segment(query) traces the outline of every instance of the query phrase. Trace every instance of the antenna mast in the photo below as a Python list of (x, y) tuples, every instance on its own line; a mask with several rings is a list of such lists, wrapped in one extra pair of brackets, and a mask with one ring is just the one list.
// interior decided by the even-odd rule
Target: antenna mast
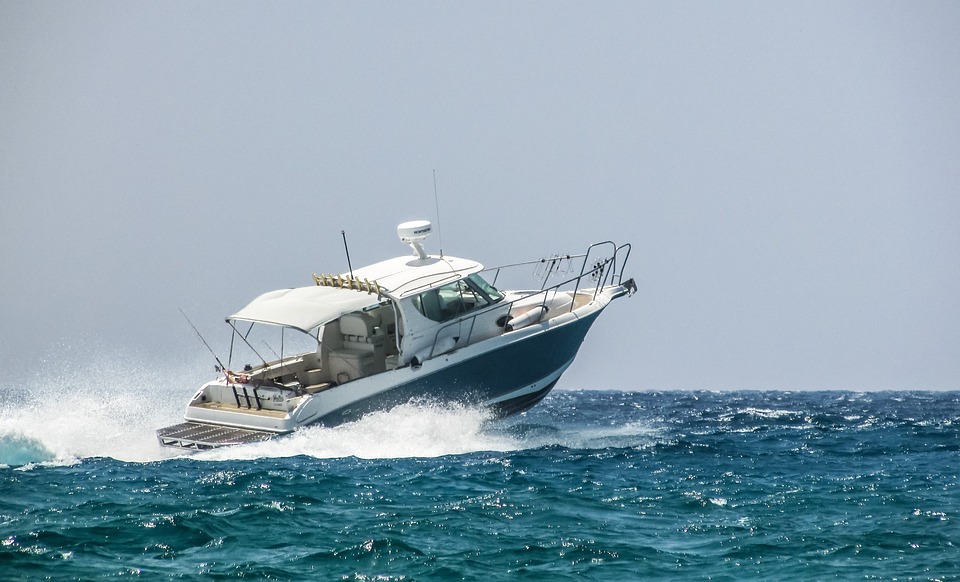
[(347, 261), (351, 279), (354, 278), (353, 274), (352, 265), (350, 259), (349, 251), (347, 243), (346, 235), (345, 234), (345, 230), (341, 230), (341, 232), (343, 239)]
[(436, 176), (436, 172), (434, 168), (433, 173), (433, 178), (435, 198), (435, 203), (437, 218), (437, 227), (438, 239), (440, 250), (440, 256), (443, 257), (442, 240), (442, 232), (440, 226), (440, 215), (438, 195)]

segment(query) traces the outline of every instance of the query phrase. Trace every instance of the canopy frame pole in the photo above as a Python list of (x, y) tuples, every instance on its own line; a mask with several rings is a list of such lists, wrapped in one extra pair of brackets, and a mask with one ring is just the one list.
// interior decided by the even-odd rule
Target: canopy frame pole
[[(231, 327), (243, 341), (263, 363), (264, 367), (268, 367), (268, 363), (263, 357), (242, 334), (241, 335), (234, 325), (233, 321), (228, 319), (227, 322)], [(252, 330), (252, 324), (251, 327)]]

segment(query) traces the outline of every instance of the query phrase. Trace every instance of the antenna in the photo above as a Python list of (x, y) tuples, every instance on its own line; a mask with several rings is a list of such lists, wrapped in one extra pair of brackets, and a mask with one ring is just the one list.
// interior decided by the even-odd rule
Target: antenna
[(435, 198), (435, 203), (437, 218), (437, 229), (440, 254), (441, 258), (443, 256), (442, 243), (442, 234), (440, 228), (440, 213), (439, 206), (437, 185), (436, 176), (436, 171), (434, 168), (433, 173), (433, 178)]
[(345, 230), (341, 230), (341, 232), (343, 239), (347, 261), (351, 279), (354, 278), (353, 274), (352, 265), (350, 259), (349, 251), (347, 243), (346, 235), (345, 234)]

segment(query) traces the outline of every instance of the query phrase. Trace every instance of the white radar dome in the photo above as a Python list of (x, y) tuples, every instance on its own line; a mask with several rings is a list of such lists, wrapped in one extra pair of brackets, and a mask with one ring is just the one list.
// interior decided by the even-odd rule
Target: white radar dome
[(432, 226), (430, 221), (422, 220), (418, 220), (401, 223), (397, 228), (397, 233), (401, 241), (410, 245), (420, 259), (426, 259), (427, 255), (421, 244), (424, 239), (432, 233)]

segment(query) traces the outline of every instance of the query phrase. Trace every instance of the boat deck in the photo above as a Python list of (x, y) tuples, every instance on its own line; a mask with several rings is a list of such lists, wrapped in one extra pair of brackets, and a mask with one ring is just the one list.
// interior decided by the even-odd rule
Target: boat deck
[(233, 412), (239, 412), (245, 414), (252, 414), (262, 416), (266, 416), (278, 418), (285, 418), (289, 412), (285, 411), (264, 408), (258, 409), (254, 407), (238, 406), (232, 403), (214, 402), (206, 402), (197, 404), (190, 404), (191, 407)]

